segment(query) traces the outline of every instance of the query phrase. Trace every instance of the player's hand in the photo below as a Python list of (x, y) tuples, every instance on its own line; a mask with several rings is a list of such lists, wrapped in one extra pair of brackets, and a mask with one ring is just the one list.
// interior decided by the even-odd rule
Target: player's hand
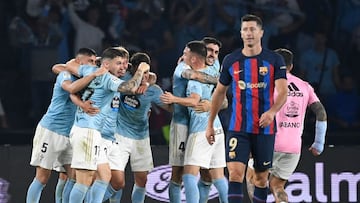
[(149, 85), (147, 84), (148, 85), (142, 84), (144, 85), (140, 85), (136, 91), (135, 93), (138, 94), (144, 94), (147, 90)]
[(259, 120), (259, 126), (263, 128), (266, 127), (272, 123), (274, 119), (275, 115), (276, 114), (269, 111), (265, 111), (267, 112), (264, 112), (261, 116)]
[(314, 147), (310, 147), (309, 150), (314, 156), (319, 156), (321, 153), (317, 151)]
[(88, 100), (84, 102), (83, 103), (82, 108), (84, 112), (92, 116), (95, 115), (100, 112), (100, 109), (93, 106), (93, 101), (89, 100)]
[(209, 126), (208, 126), (206, 130), (206, 138), (208, 142), (210, 145), (214, 144), (215, 140), (215, 132), (213, 127)]
[(165, 93), (160, 96), (161, 101), (165, 104), (171, 104), (173, 103), (174, 97), (172, 93), (165, 91)]
[(102, 68), (98, 68), (95, 72), (94, 71), (95, 77), (100, 76), (108, 72), (108, 71), (109, 70), (104, 67), (100, 67)]
[(211, 106), (211, 102), (208, 100), (203, 100), (199, 102), (198, 105), (197, 104), (194, 108), (195, 112), (200, 113), (204, 112), (208, 112), (210, 110)]

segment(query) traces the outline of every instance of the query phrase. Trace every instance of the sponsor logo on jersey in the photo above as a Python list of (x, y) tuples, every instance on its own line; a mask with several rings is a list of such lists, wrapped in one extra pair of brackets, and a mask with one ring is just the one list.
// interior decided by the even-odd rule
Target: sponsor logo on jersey
[(288, 96), (293, 97), (303, 97), (303, 94), (297, 86), (292, 82), (288, 85)]
[(126, 95), (122, 96), (122, 102), (123, 102), (125, 107), (128, 109), (132, 110), (136, 109), (140, 107), (140, 102), (138, 98), (134, 95)]
[(246, 88), (255, 89), (261, 89), (261, 88), (265, 89), (267, 87), (267, 83), (266, 82), (250, 83), (251, 82), (245, 83), (244, 81), (240, 80), (239, 82), (238, 80), (238, 85), (241, 90), (245, 90)]

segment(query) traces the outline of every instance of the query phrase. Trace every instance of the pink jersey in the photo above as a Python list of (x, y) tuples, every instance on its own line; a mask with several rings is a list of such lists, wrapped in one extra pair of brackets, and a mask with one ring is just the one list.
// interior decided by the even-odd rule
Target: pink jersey
[[(277, 130), (275, 141), (274, 151), (278, 152), (293, 153), (301, 153), (301, 143), (302, 145), (301, 137), (303, 132), (304, 120), (307, 107), (311, 104), (319, 101), (319, 100), (315, 93), (313, 88), (306, 82), (295, 76), (287, 72), (288, 93), (287, 100), (276, 116)], [(275, 97), (277, 96), (277, 92), (275, 90)]]

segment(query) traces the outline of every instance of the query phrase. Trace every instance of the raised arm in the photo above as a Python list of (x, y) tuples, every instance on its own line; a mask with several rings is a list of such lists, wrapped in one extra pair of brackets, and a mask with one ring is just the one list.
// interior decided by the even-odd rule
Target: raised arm
[(142, 79), (144, 73), (150, 70), (150, 67), (148, 63), (142, 62), (139, 66), (133, 77), (129, 80), (120, 84), (118, 88), (118, 91), (124, 93), (136, 94), (136, 90), (137, 90), (141, 83)]

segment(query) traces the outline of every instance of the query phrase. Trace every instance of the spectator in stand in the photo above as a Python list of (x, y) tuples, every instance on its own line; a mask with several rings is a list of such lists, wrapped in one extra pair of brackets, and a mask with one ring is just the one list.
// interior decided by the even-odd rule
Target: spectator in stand
[(320, 29), (314, 32), (314, 38), (315, 40), (314, 47), (309, 49), (304, 52), (300, 58), (300, 76), (308, 81), (314, 88), (320, 98), (327, 98), (327, 97), (335, 94), (339, 83), (339, 67), (340, 63), (337, 52), (333, 48), (328, 47), (327, 42), (327, 32)]
[(360, 98), (356, 91), (354, 78), (351, 73), (346, 73), (341, 79), (341, 87), (337, 93), (332, 97), (328, 101), (329, 105), (328, 111), (329, 115), (329, 119), (332, 124), (331, 126), (335, 130), (349, 130), (360, 129)]

